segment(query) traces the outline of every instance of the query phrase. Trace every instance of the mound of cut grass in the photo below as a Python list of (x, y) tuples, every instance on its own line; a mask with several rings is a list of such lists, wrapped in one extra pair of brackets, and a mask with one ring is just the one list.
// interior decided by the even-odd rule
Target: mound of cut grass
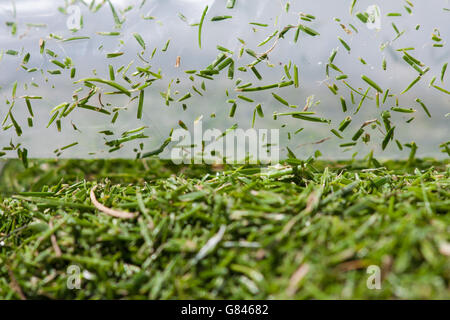
[[(25, 171), (19, 161), (10, 160), (6, 165), (0, 178), (0, 299), (28, 298), (77, 299), (109, 298), (142, 299), (268, 299), (379, 298), (450, 298), (450, 185), (449, 161), (417, 160), (412, 169), (404, 162), (385, 161), (381, 167), (367, 169), (367, 162), (318, 162), (261, 170), (253, 168), (188, 166), (178, 167), (162, 161), (83, 161), (75, 160), (55, 161), (33, 160)], [(135, 219), (118, 219), (98, 211), (91, 202), (90, 192), (96, 184), (95, 197), (104, 206), (118, 210), (139, 213)], [(367, 286), (367, 267), (375, 265), (381, 269), (381, 290), (370, 290)], [(73, 271), (81, 270), (80, 289), (69, 289), (67, 284), (74, 284)]]

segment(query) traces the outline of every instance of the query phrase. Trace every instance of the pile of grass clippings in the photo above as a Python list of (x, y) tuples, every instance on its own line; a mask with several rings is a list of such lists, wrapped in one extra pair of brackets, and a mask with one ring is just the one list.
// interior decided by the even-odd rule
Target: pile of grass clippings
[[(450, 169), (448, 161), (417, 160), (415, 168), (408, 168), (404, 162), (384, 162), (380, 168), (364, 169), (368, 165), (358, 162), (306, 162), (299, 165), (268, 169), (225, 167), (173, 166), (167, 162), (150, 160), (137, 162), (116, 160), (88, 161), (71, 160), (59, 161), (30, 161), (30, 167), (25, 170), (19, 161), (8, 161), (0, 179), (0, 298), (7, 299), (73, 299), (123, 298), (128, 299), (255, 299), (393, 298), (450, 298), (450, 206), (449, 187)], [(90, 192), (96, 184), (95, 198), (106, 207), (139, 214), (135, 219), (116, 219), (96, 210), (90, 199)], [(369, 290), (367, 286), (367, 267), (377, 265), (382, 271), (382, 290)], [(80, 289), (68, 289), (69, 266), (77, 266), (81, 273)]]

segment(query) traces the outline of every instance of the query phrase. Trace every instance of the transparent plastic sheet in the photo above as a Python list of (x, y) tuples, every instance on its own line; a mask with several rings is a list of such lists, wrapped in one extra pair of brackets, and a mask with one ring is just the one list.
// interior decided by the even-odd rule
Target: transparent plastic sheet
[[(398, 48), (415, 47), (413, 53), (431, 69), (413, 88), (400, 97), (400, 106), (416, 109), (415, 115), (391, 113), (396, 126), (395, 138), (405, 143), (415, 141), (419, 147), (417, 156), (445, 157), (438, 146), (450, 138), (448, 119), (450, 96), (429, 87), (430, 78), (439, 75), (443, 64), (449, 60), (450, 52), (446, 41), (443, 48), (433, 48), (430, 34), (438, 27), (444, 39), (449, 37), (450, 13), (443, 10), (447, 1), (415, 1), (412, 16), (404, 10), (404, 1), (358, 1), (354, 12), (363, 12), (372, 5), (379, 5), (381, 16), (379, 28), (365, 25), (349, 13), (350, 1), (290, 1), (289, 14), (285, 9), (285, 1), (261, 0), (237, 0), (234, 10), (226, 9), (226, 1), (167, 0), (153, 1), (111, 1), (123, 23), (117, 29), (110, 6), (106, 3), (96, 13), (89, 9), (89, 1), (18, 0), (0, 2), (0, 20), (17, 23), (17, 35), (12, 35), (10, 26), (2, 24), (0, 37), (4, 54), (0, 65), (0, 79), (2, 103), (0, 118), (5, 119), (11, 106), (13, 85), (17, 81), (16, 98), (11, 112), (23, 131), (19, 138), (14, 126), (0, 132), (0, 149), (11, 144), (28, 149), (28, 157), (45, 158), (56, 156), (71, 158), (135, 158), (137, 153), (155, 150), (167, 139), (172, 128), (178, 128), (180, 119), (192, 131), (194, 120), (203, 115), (203, 129), (216, 128), (224, 131), (235, 124), (244, 129), (251, 128), (255, 105), (262, 104), (265, 118), (256, 117), (255, 128), (279, 128), (281, 147), (289, 146), (299, 157), (309, 156), (317, 149), (327, 158), (349, 158), (357, 150), (361, 156), (373, 149), (376, 156), (406, 158), (409, 150), (399, 151), (393, 142), (381, 153), (382, 133), (368, 130), (373, 137), (367, 144), (361, 143), (343, 153), (338, 144), (349, 141), (364, 121), (381, 117), (374, 100), (366, 99), (359, 112), (354, 114), (361, 97), (355, 94), (356, 104), (350, 105), (350, 90), (335, 79), (336, 71), (326, 80), (325, 66), (333, 48), (339, 48), (334, 63), (348, 75), (348, 83), (364, 92), (368, 85), (360, 77), (364, 74), (397, 95), (418, 75), (403, 59)], [(81, 83), (73, 83), (78, 79), (95, 77), (109, 79), (109, 64), (116, 70), (133, 62), (127, 74), (131, 75), (139, 67), (148, 65), (137, 56), (143, 50), (133, 35), (137, 31), (142, 37), (147, 47), (142, 56), (152, 67), (153, 72), (161, 71), (162, 78), (146, 88), (142, 119), (136, 117), (139, 99), (120, 95), (108, 95), (112, 88), (101, 84), (101, 101), (97, 95), (88, 103), (98, 108), (103, 104), (110, 114), (78, 108), (62, 120), (60, 133), (54, 121), (47, 129), (53, 107), (65, 102), (71, 103), (74, 92), (80, 88), (79, 97), (84, 97), (90, 90)], [(237, 55), (242, 45), (238, 38), (245, 40), (246, 47), (261, 53), (273, 46), (273, 40), (260, 47), (256, 46), (274, 32), (290, 24), (298, 24), (299, 11), (311, 14), (317, 19), (306, 24), (321, 34), (313, 38), (301, 32), (298, 42), (294, 44), (295, 29), (278, 41), (269, 55), (270, 66), (263, 62), (257, 67), (263, 78), (258, 81), (251, 71), (243, 72), (235, 71), (234, 80), (227, 79), (226, 70), (212, 81), (196, 77), (193, 83), (185, 70), (202, 70), (218, 56), (217, 44), (230, 49)], [(250, 103), (237, 99), (238, 104), (234, 119), (228, 116), (231, 106), (227, 99), (236, 99), (235, 83), (238, 78), (257, 86), (277, 83), (284, 75), (283, 65), (291, 62), (299, 66), (300, 88), (289, 87), (247, 94), (256, 102)], [(293, 111), (273, 99), (271, 92), (275, 92), (302, 110), (308, 97), (314, 96), (312, 109), (318, 116), (331, 119), (331, 124), (311, 123), (286, 117), (273, 120), (272, 113)], [(111, 152), (105, 141), (120, 138), (122, 133), (143, 126), (147, 127), (141, 133), (149, 137), (124, 143), (122, 148)], [(344, 141), (329, 133), (347, 116), (353, 117), (352, 125), (343, 133)], [(69, 56), (76, 70), (76, 77), (70, 79), (70, 68), (63, 70), (51, 62), (52, 58), (62, 61)], [(198, 23), (206, 5), (209, 6), (202, 33), (202, 49), (198, 44), (198, 27), (189, 25)], [(27, 125), (28, 112), (24, 96), (42, 96), (42, 99), (30, 99), (34, 115), (32, 128)], [(84, 24), (76, 33), (68, 29), (74, 21), (73, 14), (79, 9)], [(59, 55), (54, 58), (47, 53), (40, 54), (39, 39), (46, 39), (46, 48)], [(245, 53), (239, 60), (236, 56), (236, 68), (250, 63), (255, 59)], [(86, 36), (90, 38), (65, 42), (49, 37), (49, 33), (65, 38)], [(36, 72), (28, 72), (20, 66), (26, 52), (31, 54), (26, 68), (38, 68)], [(161, 92), (167, 92), (169, 84), (175, 100), (167, 106)], [(430, 120), (416, 101), (416, 97), (425, 102), (433, 116)], [(350, 111), (342, 113), (339, 98), (341, 94), (348, 101)], [(192, 97), (186, 101), (187, 111), (176, 100), (191, 91)], [(359, 33), (346, 34), (340, 23), (349, 28), (349, 22), (357, 27)], [(212, 16), (231, 15), (233, 19), (211, 22)], [(326, 84), (339, 84), (338, 96), (331, 93)], [(338, 36), (344, 38), (352, 48), (349, 54), (339, 41)], [(397, 39), (392, 23), (406, 33)], [(116, 74), (117, 82), (129, 88), (122, 75)], [(120, 32), (120, 36), (104, 36), (97, 32)], [(402, 12), (402, 17), (386, 17), (387, 12)], [(107, 53), (124, 52), (120, 57), (106, 58)], [(120, 109), (116, 123), (111, 123), (115, 108)], [(16, 150), (6, 151), (4, 157), (17, 157)], [(169, 148), (159, 155), (165, 159), (171, 155)], [(387, 60), (387, 71), (381, 69), (383, 57)], [(391, 98), (385, 107), (395, 106), (395, 99)], [(252, 25), (248, 22), (266, 23), (267, 27)], [(6, 50), (16, 50), (18, 55), (5, 54)], [(52, 75), (47, 72), (58, 69), (63, 73)], [(107, 136), (99, 131), (111, 131), (115, 135)], [(193, 91), (193, 85), (201, 92), (203, 97)], [(76, 142), (75, 146), (62, 150), (61, 148)], [(201, 81), (205, 81), (206, 91), (201, 88)], [(180, 68), (174, 67), (180, 56)], [(366, 66), (359, 61), (359, 56), (366, 61)], [(186, 17), (186, 22), (179, 18), (180, 13)], [(170, 39), (168, 50), (162, 50)], [(382, 43), (387, 44), (384, 50), (379, 49)], [(155, 56), (149, 58), (156, 47)], [(300, 134), (293, 133), (302, 127)], [(414, 115), (414, 121), (406, 123)], [(442, 86), (449, 88), (448, 82)]]

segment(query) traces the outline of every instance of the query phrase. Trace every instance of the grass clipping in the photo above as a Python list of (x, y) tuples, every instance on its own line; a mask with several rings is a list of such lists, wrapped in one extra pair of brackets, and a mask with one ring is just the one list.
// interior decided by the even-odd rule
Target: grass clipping
[(95, 193), (96, 188), (97, 190), (98, 184), (91, 189), (90, 194), (90, 198), (93, 205), (101, 212), (116, 218), (127, 219), (131, 219), (135, 218), (138, 214), (136, 213), (132, 213), (124, 211), (115, 210), (107, 207), (100, 203), (96, 198)]

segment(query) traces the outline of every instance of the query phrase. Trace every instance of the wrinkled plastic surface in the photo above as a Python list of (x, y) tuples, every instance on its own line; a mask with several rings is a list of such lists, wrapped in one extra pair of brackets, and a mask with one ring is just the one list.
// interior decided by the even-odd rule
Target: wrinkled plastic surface
[[(412, 90), (401, 97), (401, 106), (417, 108), (414, 122), (406, 124), (411, 115), (392, 114), (398, 124), (395, 137), (404, 142), (416, 141), (419, 146), (418, 155), (441, 156), (438, 145), (449, 139), (449, 118), (444, 117), (449, 111), (450, 97), (427, 86), (431, 78), (440, 75), (441, 66), (450, 58), (449, 43), (442, 48), (432, 48), (431, 33), (438, 27), (444, 39), (449, 39), (450, 13), (443, 10), (446, 1), (415, 1), (412, 16), (405, 11), (403, 1), (358, 1), (355, 11), (365, 11), (370, 5), (380, 5), (381, 15), (380, 28), (369, 28), (348, 14), (350, 1), (321, 0), (317, 1), (291, 1), (289, 14), (285, 13), (284, 1), (262, 0), (238, 0), (234, 10), (225, 9), (225, 1), (166, 0), (148, 1), (140, 8), (141, 1), (111, 1), (118, 11), (134, 4), (133, 9), (120, 16), (126, 18), (121, 28), (116, 30), (112, 12), (107, 4), (94, 14), (80, 2), (76, 3), (83, 17), (83, 28), (74, 33), (67, 28), (72, 16), (60, 12), (57, 7), (64, 6), (64, 1), (48, 0), (15, 0), (15, 13), (11, 1), (2, 1), (0, 5), (0, 21), (17, 21), (18, 27), (17, 36), (11, 36), (11, 29), (3, 23), (0, 30), (1, 47), (4, 51), (11, 49), (19, 51), (21, 56), (4, 55), (0, 65), (0, 79), (2, 102), (0, 118), (4, 119), (9, 107), (3, 101), (11, 98), (12, 83), (18, 82), (17, 96), (43, 96), (42, 100), (31, 100), (34, 112), (33, 127), (27, 127), (28, 113), (24, 99), (16, 99), (13, 113), (24, 132), (19, 138), (13, 128), (0, 132), (0, 147), (20, 143), (28, 149), (28, 157), (55, 157), (54, 150), (78, 141), (76, 146), (61, 153), (61, 157), (101, 158), (106, 157), (134, 158), (140, 142), (144, 142), (143, 151), (155, 150), (167, 137), (181, 119), (190, 129), (194, 120), (203, 114), (204, 127), (225, 130), (236, 123), (242, 128), (250, 128), (255, 104), (261, 103), (266, 117), (256, 119), (255, 128), (280, 128), (280, 121), (274, 121), (271, 116), (274, 111), (288, 111), (273, 99), (269, 92), (258, 92), (250, 95), (256, 103), (239, 102), (235, 118), (228, 118), (230, 106), (227, 102), (226, 88), (235, 99), (234, 84), (237, 78), (259, 85), (279, 82), (284, 72), (281, 64), (296, 63), (300, 69), (300, 89), (284, 88), (279, 91), (283, 97), (302, 107), (309, 96), (314, 95), (315, 102), (321, 102), (313, 107), (318, 115), (331, 118), (334, 129), (345, 116), (340, 110), (339, 97), (343, 95), (349, 101), (349, 90), (340, 84), (339, 95), (334, 96), (326, 86), (325, 65), (332, 49), (339, 47), (335, 62), (349, 77), (349, 82), (355, 87), (364, 89), (368, 86), (360, 78), (361, 74), (366, 74), (392, 92), (400, 93), (418, 74), (402, 60), (396, 49), (415, 46), (414, 54), (432, 69)], [(149, 61), (154, 71), (160, 68), (164, 78), (146, 89), (142, 120), (136, 119), (137, 99), (132, 101), (126, 96), (102, 94), (103, 104), (109, 104), (109, 108), (123, 108), (115, 124), (111, 124), (111, 116), (88, 110), (78, 109), (62, 122), (62, 129), (60, 133), (54, 124), (47, 128), (52, 108), (64, 102), (70, 102), (74, 91), (84, 86), (80, 83), (74, 85), (74, 80), (94, 76), (109, 79), (108, 64), (113, 65), (115, 69), (134, 61), (128, 74), (144, 64), (136, 54), (142, 50), (133, 35), (136, 31), (143, 36), (147, 47), (143, 57)], [(192, 84), (199, 88), (202, 80), (190, 81), (184, 70), (203, 69), (214, 60), (218, 53), (216, 46), (220, 45), (238, 53), (242, 45), (237, 38), (245, 40), (247, 47), (264, 53), (274, 41), (260, 48), (256, 46), (269, 35), (287, 25), (298, 23), (298, 11), (314, 15), (317, 19), (309, 25), (320, 33), (316, 38), (301, 34), (298, 43), (293, 42), (294, 32), (288, 33), (285, 39), (281, 40), (270, 54), (270, 61), (275, 67), (262, 66), (258, 68), (264, 79), (258, 82), (251, 72), (236, 72), (234, 80), (228, 80), (225, 73), (214, 81), (205, 80), (206, 90), (203, 97), (192, 92)], [(298, 120), (285, 118), (286, 127), (281, 129), (281, 145), (291, 147), (299, 156), (308, 155), (319, 148), (326, 158), (347, 158), (358, 149), (362, 154), (373, 149), (377, 155), (406, 158), (408, 151), (399, 152), (393, 143), (381, 154), (380, 137), (371, 142), (344, 154), (338, 144), (343, 142), (330, 134), (330, 125), (303, 122)], [(133, 141), (114, 153), (109, 153), (104, 136), (98, 131), (111, 130), (119, 137), (122, 132), (147, 125), (144, 132), (149, 138), (144, 141)], [(46, 48), (57, 53), (59, 61), (70, 56), (76, 69), (76, 78), (70, 79), (70, 70), (64, 70), (60, 76), (46, 73), (59, 68), (50, 62), (51, 56), (39, 54), (39, 41), (46, 38)], [(363, 121), (379, 116), (374, 101), (367, 100), (358, 114), (353, 116), (356, 106), (352, 106), (349, 113), (353, 118), (353, 123), (346, 136), (347, 142)], [(194, 96), (186, 102), (188, 108), (184, 112), (180, 103), (166, 104), (160, 93), (165, 91), (172, 80), (171, 92), (180, 91), (180, 96), (190, 90)], [(201, 50), (198, 45), (198, 28), (189, 24), (198, 22), (204, 8), (208, 3), (209, 9), (203, 29)], [(27, 67), (43, 68), (43, 72), (28, 73), (20, 67), (23, 56), (28, 51), (31, 55)], [(87, 36), (91, 39), (65, 42), (47, 38), (50, 33), (64, 37)], [(348, 36), (334, 19), (336, 16), (347, 26), (351, 23), (360, 31)], [(427, 104), (433, 116), (430, 120), (414, 101), (418, 96)], [(209, 21), (215, 15), (233, 15), (232, 19), (216, 22)], [(345, 38), (351, 47), (350, 55), (339, 42), (337, 36)], [(97, 32), (120, 31), (120, 37), (101, 36)], [(396, 35), (391, 22), (406, 33), (393, 42)], [(254, 59), (245, 54), (239, 61), (239, 65), (249, 64)], [(121, 57), (109, 59), (105, 55), (112, 52), (125, 52)], [(402, 18), (385, 17), (387, 12), (402, 12)], [(289, 141), (286, 133), (306, 128)], [(268, 23), (268, 27), (252, 26), (249, 22)], [(381, 69), (383, 57), (387, 59), (387, 72)], [(334, 137), (319, 145), (310, 144), (328, 137)], [(27, 23), (46, 24), (46, 27), (26, 26)], [(177, 57), (182, 57), (179, 69), (174, 67)], [(161, 51), (169, 38), (171, 42), (166, 52)], [(187, 23), (179, 19), (179, 12), (187, 18)], [(85, 87), (79, 96), (86, 95), (89, 89)], [(94, 98), (92, 103), (99, 107), (101, 102)], [(16, 157), (15, 152), (8, 152), (6, 157)], [(364, 66), (357, 58), (361, 57), (368, 63)], [(150, 61), (150, 55), (155, 47), (157, 52)], [(382, 43), (389, 43), (384, 50), (379, 49)], [(335, 83), (333, 75), (327, 83)], [(119, 77), (118, 81), (126, 86), (125, 81)], [(443, 87), (449, 88), (450, 79)], [(109, 88), (99, 85), (108, 93)], [(142, 19), (153, 15), (151, 20)], [(414, 30), (418, 23), (421, 29)]]

